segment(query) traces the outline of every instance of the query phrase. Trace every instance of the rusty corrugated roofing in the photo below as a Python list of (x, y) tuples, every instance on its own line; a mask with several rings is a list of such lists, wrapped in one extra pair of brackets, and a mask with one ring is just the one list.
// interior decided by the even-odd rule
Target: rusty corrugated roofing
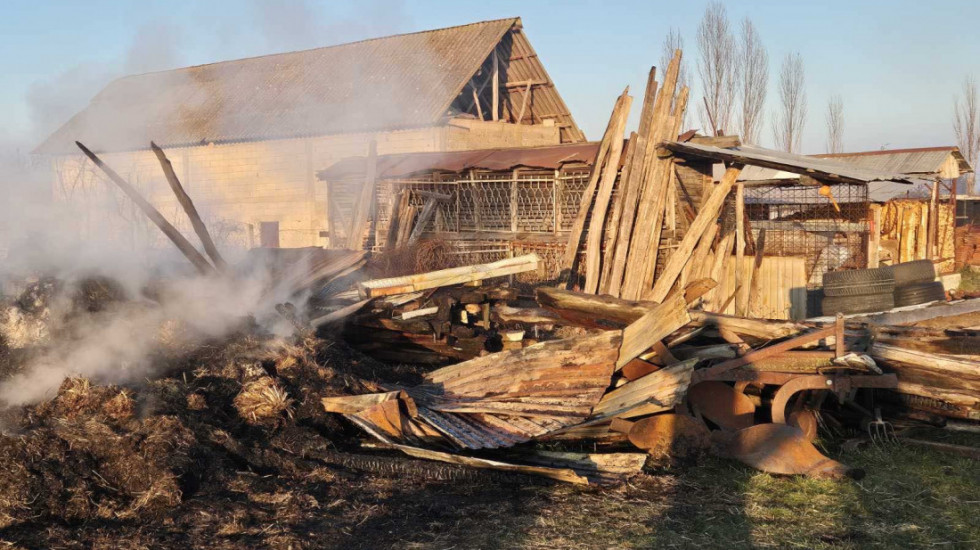
[[(430, 31), (392, 36), (297, 52), (285, 53), (124, 77), (110, 83), (91, 102), (36, 149), (36, 153), (56, 154), (74, 151), (73, 141), (80, 140), (97, 152), (145, 149), (151, 140), (165, 147), (394, 129), (427, 126), (438, 122), (500, 41), (512, 31), (520, 32), (520, 18), (508, 18)], [(557, 103), (550, 106), (560, 125), (581, 135), (536, 58), (533, 68), (522, 58), (512, 71), (531, 71), (514, 77), (547, 79), (550, 89), (536, 100)], [(530, 47), (523, 36), (516, 40), (515, 49)], [(545, 114), (539, 104), (535, 113)]]

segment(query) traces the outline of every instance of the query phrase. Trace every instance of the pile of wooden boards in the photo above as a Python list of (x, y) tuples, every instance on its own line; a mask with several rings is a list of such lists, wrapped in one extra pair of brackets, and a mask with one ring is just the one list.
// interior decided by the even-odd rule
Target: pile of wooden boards
[[(574, 483), (609, 482), (640, 472), (647, 459), (714, 452), (771, 472), (836, 477), (854, 472), (820, 454), (811, 444), (828, 390), (849, 403), (856, 389), (887, 393), (895, 398), (878, 401), (904, 406), (906, 396), (927, 393), (944, 402), (930, 410), (956, 410), (952, 417), (975, 418), (968, 410), (980, 410), (978, 365), (973, 357), (941, 356), (908, 348), (871, 326), (837, 320), (829, 325), (740, 318), (706, 311), (704, 299), (716, 287), (713, 281), (699, 278), (673, 290), (660, 302), (630, 300), (541, 286), (532, 295), (487, 279), (479, 286), (457, 284), (426, 289), (404, 288), (401, 281), (361, 283), (362, 294), (400, 287), (402, 295), (379, 292), (358, 316), (359, 332), (373, 315), (379, 328), (413, 335), (412, 343), (453, 363), (425, 374), (422, 384), (407, 386), (365, 381), (372, 394), (324, 398), (325, 410), (341, 414), (388, 447), (416, 457), (545, 476)], [(934, 381), (940, 371), (959, 379), (952, 388), (922, 387), (923, 375)], [(768, 445), (779, 449), (786, 444), (796, 450), (778, 460), (766, 458)], [(482, 335), (464, 351), (456, 334)], [(407, 278), (416, 281), (453, 280), (442, 273)], [(492, 336), (518, 334), (495, 349), (489, 344)], [(408, 359), (396, 347), (388, 361)], [(461, 272), (488, 273), (486, 266), (474, 266)], [(868, 410), (865, 403), (853, 401), (854, 411)], [(592, 452), (578, 452), (586, 441)]]
[[(733, 249), (745, 251), (744, 237), (735, 242), (735, 234), (720, 235), (717, 221), (726, 197), (735, 184), (740, 168), (729, 168), (720, 182), (705, 199), (677, 247), (665, 258), (659, 258), (663, 227), (673, 227), (677, 201), (675, 159), (658, 147), (663, 141), (676, 139), (683, 122), (689, 91), (687, 87), (676, 90), (682, 52), (678, 50), (668, 66), (662, 87), (658, 90), (654, 69), (650, 70), (638, 131), (631, 135), (624, 148), (622, 136), (631, 101), (626, 91), (617, 101), (602, 141), (571, 232), (562, 267), (566, 273), (584, 272), (584, 280), (577, 285), (585, 292), (606, 294), (624, 299), (661, 301), (680, 283), (704, 277), (720, 280)], [(711, 295), (707, 300), (717, 312), (730, 297)], [(578, 250), (585, 245), (585, 269), (576, 269)], [(624, 155), (621, 173), (618, 168)]]

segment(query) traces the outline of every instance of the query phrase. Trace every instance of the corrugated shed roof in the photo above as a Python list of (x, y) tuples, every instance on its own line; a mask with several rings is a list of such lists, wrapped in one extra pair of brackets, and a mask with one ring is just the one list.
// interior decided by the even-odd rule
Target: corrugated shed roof
[(664, 147), (682, 156), (691, 156), (760, 167), (798, 174), (803, 174), (833, 182), (852, 183), (867, 183), (875, 181), (893, 181), (911, 183), (916, 180), (904, 174), (868, 169), (846, 163), (836, 159), (828, 159), (812, 157), (746, 145), (732, 148), (723, 148), (692, 143), (664, 142)]
[(813, 155), (819, 158), (834, 158), (864, 168), (889, 172), (894, 172), (906, 174), (931, 175), (939, 173), (950, 154), (955, 158), (959, 166), (960, 172), (971, 172), (974, 171), (956, 146), (942, 146), (925, 148), (884, 150), (859, 152)]
[[(297, 52), (285, 53), (124, 77), (110, 83), (89, 104), (36, 149), (36, 153), (58, 154), (73, 151), (75, 139), (98, 151), (145, 149), (151, 140), (164, 147), (195, 145), (202, 143), (269, 139), (430, 126), (438, 121), (509, 30), (520, 28), (520, 18), (509, 18), (429, 31), (393, 36)], [(572, 120), (565, 109), (563, 121), (566, 125)]]
[[(446, 152), (431, 152), (385, 155), (377, 157), (376, 174), (379, 179), (398, 178), (429, 171), (461, 172), (469, 169), (508, 170), (519, 167), (555, 170), (572, 163), (592, 166), (599, 146), (597, 141), (544, 147), (492, 149)], [(365, 157), (360, 156), (346, 158), (317, 173), (319, 180), (334, 181), (346, 178), (360, 176), (365, 173)]]

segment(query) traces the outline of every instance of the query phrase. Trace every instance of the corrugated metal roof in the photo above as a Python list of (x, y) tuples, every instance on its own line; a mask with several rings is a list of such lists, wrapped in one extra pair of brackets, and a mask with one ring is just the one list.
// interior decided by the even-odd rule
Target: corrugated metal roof
[(924, 148), (884, 150), (846, 153), (813, 155), (819, 158), (832, 158), (868, 169), (907, 174), (928, 175), (938, 174), (942, 169), (945, 162), (951, 154), (958, 163), (960, 172), (971, 172), (974, 171), (956, 146), (944, 146)]
[(866, 183), (876, 181), (893, 181), (911, 183), (916, 179), (900, 173), (879, 171), (851, 165), (836, 159), (828, 159), (812, 157), (746, 145), (732, 148), (723, 148), (692, 143), (666, 142), (662, 146), (682, 156), (690, 155), (696, 157), (735, 163), (806, 175), (834, 182), (851, 183)]
[[(151, 139), (165, 148), (205, 143), (270, 139), (428, 126), (438, 122), (501, 40), (521, 25), (519, 18), (509, 18), (429, 31), (387, 37), (305, 51), (285, 53), (124, 77), (110, 83), (88, 105), (38, 147), (35, 152), (53, 154), (73, 152), (75, 139), (98, 151), (146, 149)], [(550, 93), (540, 95), (539, 101), (551, 100), (558, 122), (580, 134), (551, 85)], [(541, 64), (535, 59), (513, 69), (527, 71)], [(548, 79), (540, 66), (536, 72), (525, 77)], [(516, 43), (529, 48), (523, 35)]]
[[(571, 162), (590, 166), (594, 161), (599, 145), (595, 142), (527, 148), (490, 149), (448, 152), (432, 152), (386, 155), (377, 157), (376, 175), (380, 179), (397, 178), (428, 171), (460, 172), (471, 169), (508, 170), (519, 167), (553, 170)], [(363, 175), (365, 171), (365, 157), (348, 157), (317, 173), (318, 178), (325, 181), (334, 181)]]

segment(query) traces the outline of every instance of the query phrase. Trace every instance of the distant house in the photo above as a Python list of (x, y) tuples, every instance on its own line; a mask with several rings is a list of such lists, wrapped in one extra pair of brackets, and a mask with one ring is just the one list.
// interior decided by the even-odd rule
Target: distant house
[(318, 185), (313, 171), (353, 155), (364, 155), (373, 140), (379, 154), (551, 145), (584, 142), (584, 137), (527, 38), (519, 18), (510, 18), (307, 50), (124, 77), (109, 84), (88, 105), (36, 148), (35, 153), (49, 158), (54, 171), (53, 193), (57, 199), (72, 200), (82, 193), (105, 188), (91, 164), (78, 154), (74, 141), (86, 143), (180, 227), (183, 219), (149, 145), (151, 140), (165, 149), (182, 181), (219, 240), (242, 247), (323, 245), (329, 242), (326, 187)]

